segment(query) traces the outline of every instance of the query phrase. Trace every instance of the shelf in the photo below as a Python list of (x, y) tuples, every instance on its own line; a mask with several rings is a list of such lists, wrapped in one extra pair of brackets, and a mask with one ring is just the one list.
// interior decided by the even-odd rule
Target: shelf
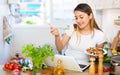
[(115, 19), (117, 20), (114, 20), (114, 24), (117, 25), (119, 25), (120, 27), (120, 20), (119, 19)]

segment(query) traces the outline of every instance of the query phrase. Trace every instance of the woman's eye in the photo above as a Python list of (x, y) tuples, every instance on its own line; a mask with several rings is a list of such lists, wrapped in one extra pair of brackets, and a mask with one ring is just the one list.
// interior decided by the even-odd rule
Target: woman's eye
[(84, 18), (80, 16), (81, 20), (82, 19)]
[(82, 19), (85, 17), (79, 16), (79, 17), (75, 17), (75, 20)]
[(76, 21), (78, 18), (75, 18)]

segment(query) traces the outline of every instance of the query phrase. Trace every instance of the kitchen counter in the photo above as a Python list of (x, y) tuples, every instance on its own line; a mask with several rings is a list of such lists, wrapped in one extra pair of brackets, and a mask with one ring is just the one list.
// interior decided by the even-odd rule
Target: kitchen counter
[[(80, 72), (68, 70), (65, 70), (65, 75), (89, 75), (89, 73), (88, 69), (83, 72)], [(43, 71), (41, 75), (52, 75), (53, 69), (49, 68), (44, 70)], [(109, 72), (105, 72), (107, 73), (104, 73), (104, 75), (109, 75)], [(97, 75), (97, 74), (96, 73), (96, 75)]]
[[(79, 72), (67, 70), (64, 71), (66, 72), (65, 75), (89, 75), (88, 69), (84, 72)], [(54, 68), (47, 68), (49, 69), (45, 69), (41, 72), (42, 74), (40, 75), (52, 75), (53, 69)], [(0, 65), (0, 75), (11, 75), (11, 73), (9, 72), (4, 71), (3, 69), (3, 65)], [(109, 75), (109, 72), (105, 73), (103, 74), (105, 75)]]

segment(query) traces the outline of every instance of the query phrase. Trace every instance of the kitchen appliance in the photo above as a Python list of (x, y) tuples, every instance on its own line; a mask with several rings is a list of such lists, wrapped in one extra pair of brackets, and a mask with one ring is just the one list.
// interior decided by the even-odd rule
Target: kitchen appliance
[(120, 70), (119, 72), (120, 64), (120, 55), (113, 55), (111, 58), (111, 63), (114, 67), (114, 71), (113, 74), (116, 75), (120, 75)]

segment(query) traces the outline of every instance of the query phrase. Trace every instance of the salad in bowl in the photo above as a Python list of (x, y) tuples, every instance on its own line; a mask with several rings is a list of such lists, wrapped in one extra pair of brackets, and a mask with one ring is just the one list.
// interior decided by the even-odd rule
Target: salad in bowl
[(87, 48), (85, 51), (85, 53), (91, 56), (98, 56), (102, 51), (104, 55), (107, 54), (107, 51), (101, 48), (89, 47), (91, 48)]

